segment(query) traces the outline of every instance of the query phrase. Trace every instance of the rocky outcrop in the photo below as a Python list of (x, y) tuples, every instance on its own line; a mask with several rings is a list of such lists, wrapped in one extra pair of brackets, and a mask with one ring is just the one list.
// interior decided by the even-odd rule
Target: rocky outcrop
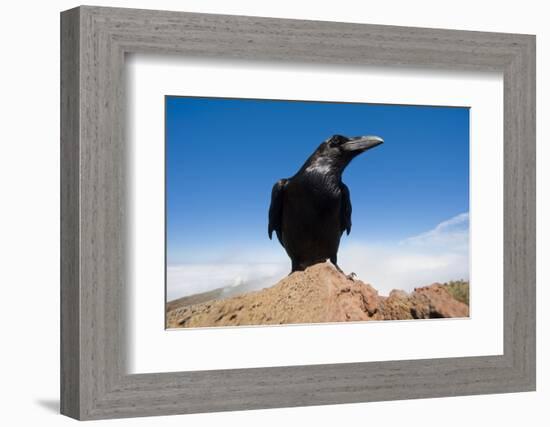
[(370, 285), (358, 280), (350, 279), (340, 272), (330, 262), (315, 265), (302, 272), (296, 272), (286, 277), (272, 287), (222, 300), (214, 300), (193, 305), (179, 306), (173, 303), (169, 308), (167, 314), (167, 324), (168, 328), (284, 324), (384, 320), (399, 320), (456, 317), (469, 317), (469, 306), (455, 299), (440, 283), (416, 289), (410, 294), (400, 290), (393, 290), (387, 297), (378, 295), (377, 291)]

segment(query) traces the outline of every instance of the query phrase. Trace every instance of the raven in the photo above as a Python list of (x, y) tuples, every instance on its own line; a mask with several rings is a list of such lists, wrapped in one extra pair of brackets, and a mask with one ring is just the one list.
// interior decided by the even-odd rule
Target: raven
[(341, 135), (333, 135), (320, 145), (293, 177), (278, 180), (273, 187), (269, 212), (268, 234), (270, 239), (274, 230), (278, 239), (292, 261), (292, 272), (303, 270), (311, 265), (329, 260), (339, 269), (337, 262), (337, 254), (341, 237), (344, 231), (349, 235), (351, 228), (351, 218), (352, 208), (349, 189), (342, 181), (342, 173), (353, 158), (366, 151), (383, 143), (383, 139), (377, 136), (346, 137)]

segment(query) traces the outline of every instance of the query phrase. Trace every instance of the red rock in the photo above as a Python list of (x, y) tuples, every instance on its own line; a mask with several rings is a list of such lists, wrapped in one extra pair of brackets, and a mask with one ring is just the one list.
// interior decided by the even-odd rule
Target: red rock
[(296, 272), (286, 277), (272, 287), (222, 300), (213, 300), (206, 303), (184, 306), (171, 305), (167, 315), (167, 323), (169, 328), (186, 327), (198, 327), (311, 323), (357, 321), (417, 319), (451, 317), (468, 317), (469, 309), (467, 305), (457, 300), (440, 284), (418, 288), (410, 294), (400, 290), (393, 290), (388, 297), (380, 296), (372, 286), (359, 280), (351, 280), (328, 262), (315, 265), (302, 272)]

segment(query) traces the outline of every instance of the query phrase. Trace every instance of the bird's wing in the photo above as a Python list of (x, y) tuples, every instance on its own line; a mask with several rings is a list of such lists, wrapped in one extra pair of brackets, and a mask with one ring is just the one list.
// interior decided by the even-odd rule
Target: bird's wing
[(284, 246), (282, 239), (282, 220), (283, 200), (284, 190), (287, 184), (288, 180), (286, 179), (281, 179), (274, 184), (272, 191), (271, 200), (271, 204), (269, 210), (269, 216), (268, 235), (271, 240), (273, 231), (275, 231), (277, 235), (279, 242)]
[(351, 221), (352, 207), (350, 197), (350, 193), (348, 188), (343, 182), (340, 187), (341, 191), (341, 199), (340, 222), (341, 232), (347, 231), (346, 232), (348, 236), (350, 233), (352, 224)]

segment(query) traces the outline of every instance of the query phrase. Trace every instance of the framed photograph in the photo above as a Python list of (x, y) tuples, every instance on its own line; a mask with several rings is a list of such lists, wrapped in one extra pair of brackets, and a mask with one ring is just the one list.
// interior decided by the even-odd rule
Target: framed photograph
[(82, 6), (61, 13), (61, 412), (81, 420), (329, 404), (535, 390), (535, 36)]
[[(451, 107), (246, 99), (195, 98), (167, 96), (165, 107), (166, 133), (166, 163), (167, 327), (172, 328), (204, 327), (469, 317), (469, 107)], [(348, 136), (332, 133), (340, 130), (353, 135), (369, 125), (387, 140), (383, 148), (384, 139), (376, 135)], [(278, 171), (293, 176), (272, 183)], [(368, 276), (377, 289), (357, 279)], [(352, 199), (352, 190), (365, 196)], [(274, 236), (281, 246), (269, 243)], [(419, 234), (407, 236), (408, 230), (414, 230)], [(355, 228), (352, 235), (352, 208)], [(211, 132), (213, 122), (219, 130)]]

